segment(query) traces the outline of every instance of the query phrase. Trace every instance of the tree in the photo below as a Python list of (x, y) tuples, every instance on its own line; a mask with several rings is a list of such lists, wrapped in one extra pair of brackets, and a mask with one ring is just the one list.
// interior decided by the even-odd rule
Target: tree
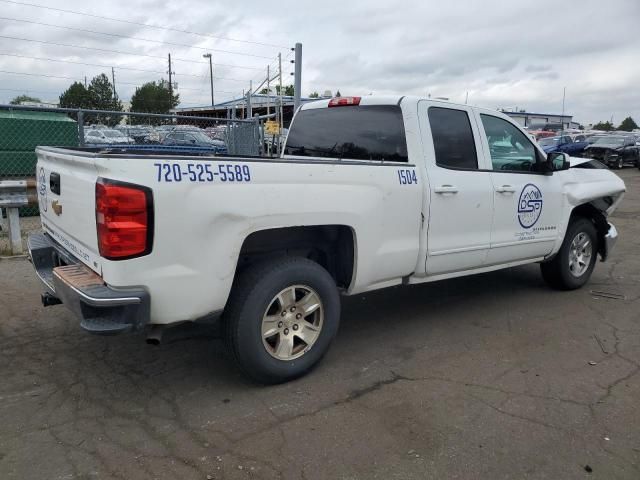
[(318, 92), (316, 91), (315, 91), (310, 94), (309, 93), (309, 98), (319, 98), (320, 96)]
[[(103, 73), (93, 78), (88, 88), (79, 82), (75, 82), (66, 90), (60, 96), (60, 106), (64, 108), (93, 109), (102, 110), (119, 111), (123, 110), (122, 104), (114, 94), (114, 90), (112, 85), (107, 76)], [(110, 126), (116, 125), (120, 120), (121, 116), (117, 115), (110, 115), (100, 114), (98, 115), (85, 115), (85, 122), (90, 123), (104, 123)]]
[(597, 124), (593, 125), (593, 129), (595, 130), (610, 131), (614, 129), (614, 128), (613, 124), (609, 121), (605, 122), (598, 122)]
[(639, 128), (635, 121), (630, 117), (631, 116), (627, 117), (623, 120), (617, 130), (621, 130), (630, 132), (634, 130)]
[[(59, 96), (59, 104), (61, 108), (91, 109), (93, 105), (90, 94), (83, 84), (79, 82), (75, 82)], [(77, 114), (69, 114), (69, 116), (77, 120)]]
[[(131, 112), (138, 112), (164, 114), (168, 113), (179, 104), (179, 94), (172, 95), (168, 87), (168, 82), (161, 80), (158, 82), (154, 81), (143, 84), (141, 87), (137, 87), (131, 98)], [(156, 124), (162, 123), (162, 119), (155, 119), (151, 118), (151, 123)], [(136, 123), (138, 117), (132, 117), (132, 123)]]
[[(288, 86), (284, 86), (282, 95), (287, 96), (294, 96), (294, 86), (292, 85), (286, 85)], [(276, 84), (276, 91), (279, 96), (280, 94), (280, 86)]]
[(12, 105), (19, 105), (23, 102), (31, 102), (40, 103), (41, 99), (27, 95), (21, 95), (17, 96), (9, 102)]
[[(114, 89), (106, 74), (103, 73), (93, 78), (87, 90), (92, 104), (92, 108), (98, 110), (107, 110), (120, 112), (123, 111), (122, 104), (115, 94)], [(89, 121), (94, 121), (98, 123), (103, 123), (110, 126), (115, 126), (121, 120), (122, 116), (118, 115), (98, 114), (89, 119)]]
[(336, 92), (335, 98), (336, 97), (341, 97), (341, 94), (339, 90)]

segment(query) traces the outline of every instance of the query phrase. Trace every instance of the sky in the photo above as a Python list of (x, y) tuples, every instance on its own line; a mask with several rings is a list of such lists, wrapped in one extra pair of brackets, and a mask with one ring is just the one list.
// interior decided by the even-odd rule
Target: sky
[(561, 113), (565, 87), (565, 112), (584, 124), (613, 119), (616, 125), (629, 114), (640, 124), (640, 0), (622, 0), (569, 2), (538, 0), (373, 1), (261, 1), (171, 0), (111, 0), (107, 2), (25, 0), (12, 2), (0, 0), (0, 103), (5, 103), (23, 92), (53, 102), (74, 80), (83, 81), (114, 67), (116, 88), (120, 99), (127, 102), (138, 84), (167, 77), (167, 53), (171, 54), (182, 107), (210, 105), (209, 64), (202, 54), (213, 53), (216, 103), (241, 95), (252, 79), (254, 87), (265, 78), (268, 65), (272, 75), (277, 71), (277, 53), (283, 54), (283, 84), (293, 83), (292, 45), (303, 43), (302, 79), (303, 95), (328, 90), (346, 95), (393, 94), (443, 97), (488, 108), (522, 109), (539, 113)]

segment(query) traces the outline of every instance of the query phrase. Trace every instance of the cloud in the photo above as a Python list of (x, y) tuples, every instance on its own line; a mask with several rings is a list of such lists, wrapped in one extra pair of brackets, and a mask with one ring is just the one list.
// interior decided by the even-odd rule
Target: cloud
[[(161, 72), (167, 71), (165, 57), (171, 52), (183, 102), (190, 104), (208, 103), (208, 66), (201, 61), (206, 48), (268, 57), (270, 59), (213, 51), (215, 63), (260, 68), (256, 70), (216, 66), (216, 82), (217, 98), (226, 99), (247, 89), (250, 77), (259, 83), (266, 73), (266, 65), (276, 68), (275, 57), (279, 51), (283, 53), (284, 81), (289, 84), (292, 67), (290, 46), (299, 41), (303, 43), (303, 93), (340, 89), (343, 94), (386, 93), (444, 96), (461, 102), (469, 92), (469, 102), (491, 108), (516, 105), (531, 110), (560, 111), (564, 86), (567, 90), (566, 109), (583, 123), (631, 115), (640, 121), (640, 103), (636, 92), (640, 79), (640, 64), (637, 60), (636, 35), (640, 4), (637, 0), (619, 0), (608, 9), (598, 0), (584, 0), (579, 6), (555, 1), (509, 2), (497, 0), (441, 2), (434, 0), (391, 2), (357, 0), (350, 2), (330, 0), (320, 3), (281, 0), (275, 9), (271, 3), (252, 0), (238, 3), (177, 0), (162, 4), (149, 0), (117, 0), (87, 4), (78, 0), (52, 2), (54, 7), (89, 12), (101, 18), (87, 17), (37, 8), (3, 4), (3, 16), (156, 40), (149, 42), (0, 20), (0, 34), (126, 52), (114, 53), (2, 39), (1, 52), (101, 64), (104, 68), (0, 56), (0, 70), (89, 78), (115, 65), (119, 94), (125, 98), (133, 92), (136, 83), (153, 80), (165, 75), (124, 70), (117, 67), (141, 68)], [(0, 100), (7, 102), (20, 89), (58, 92), (70, 83), (57, 79), (0, 74)], [(109, 17), (285, 47), (283, 48), (207, 37), (112, 21)], [(156, 42), (169, 42), (193, 47), (161, 44)]]

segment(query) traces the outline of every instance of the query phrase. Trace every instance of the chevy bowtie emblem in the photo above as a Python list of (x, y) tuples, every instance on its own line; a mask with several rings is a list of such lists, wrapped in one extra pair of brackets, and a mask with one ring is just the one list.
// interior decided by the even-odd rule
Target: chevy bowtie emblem
[(53, 200), (51, 204), (53, 210), (56, 215), (59, 216), (62, 214), (62, 206), (57, 200)]

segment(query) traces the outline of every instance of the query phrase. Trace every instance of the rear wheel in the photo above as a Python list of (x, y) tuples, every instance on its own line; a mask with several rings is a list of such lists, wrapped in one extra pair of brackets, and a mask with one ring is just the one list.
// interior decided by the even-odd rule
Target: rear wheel
[(326, 352), (338, 329), (340, 313), (340, 299), (334, 280), (326, 270), (316, 263), (307, 259), (295, 257), (275, 259), (248, 267), (236, 281), (224, 315), (225, 337), (228, 349), (242, 372), (251, 379), (260, 383), (270, 384), (284, 382), (305, 374), (319, 362)]
[(551, 261), (540, 264), (543, 277), (547, 284), (556, 289), (569, 290), (580, 288), (588, 281), (593, 271), (597, 255), (597, 233), (595, 227), (591, 221), (583, 217), (578, 217), (571, 222), (567, 230), (562, 246), (556, 256)]

